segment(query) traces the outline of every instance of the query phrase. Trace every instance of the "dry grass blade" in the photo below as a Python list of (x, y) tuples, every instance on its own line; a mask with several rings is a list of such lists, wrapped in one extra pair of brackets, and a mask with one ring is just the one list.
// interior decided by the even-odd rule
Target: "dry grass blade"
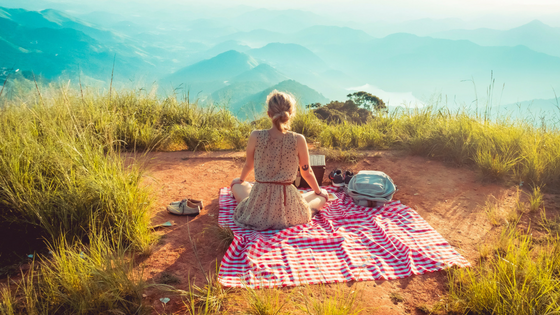
[[(364, 311), (357, 306), (358, 289), (350, 291), (339, 284), (330, 286), (328, 285), (322, 285), (314, 286), (312, 290), (311, 286), (306, 286), (302, 295), (303, 302), (298, 306), (302, 311), (309, 315), (355, 315), (360, 314)], [(332, 290), (328, 290), (329, 286)]]
[(224, 227), (218, 224), (212, 224), (205, 228), (204, 232), (212, 235), (215, 239), (215, 241), (220, 248), (225, 249), (229, 248), (234, 239), (234, 234), (230, 227)]
[(253, 315), (275, 315), (279, 314), (284, 309), (285, 305), (289, 302), (289, 298), (284, 298), (283, 302), (279, 291), (276, 289), (262, 289), (258, 290), (247, 286), (244, 292), (244, 298), (248, 301), (249, 305), (248, 314)]

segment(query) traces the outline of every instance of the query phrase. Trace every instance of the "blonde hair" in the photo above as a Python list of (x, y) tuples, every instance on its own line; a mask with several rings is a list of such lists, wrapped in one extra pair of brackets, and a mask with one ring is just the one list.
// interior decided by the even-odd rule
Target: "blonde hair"
[(267, 96), (268, 112), (272, 119), (272, 123), (277, 129), (283, 133), (287, 132), (290, 128), (291, 119), (295, 116), (296, 110), (296, 103), (295, 99), (292, 95), (274, 90)]

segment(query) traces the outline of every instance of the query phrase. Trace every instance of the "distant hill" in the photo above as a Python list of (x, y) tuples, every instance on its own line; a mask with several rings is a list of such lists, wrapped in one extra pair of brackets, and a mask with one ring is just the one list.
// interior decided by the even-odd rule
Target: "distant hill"
[(186, 62), (189, 64), (193, 64), (200, 61), (211, 58), (228, 51), (233, 50), (240, 52), (244, 52), (250, 50), (251, 48), (241, 42), (234, 40), (227, 40), (229, 41), (222, 42), (215, 45), (209, 49), (201, 52), (197, 53), (191, 55), (186, 58)]
[(274, 85), (289, 78), (280, 72), (273, 67), (267, 64), (261, 64), (256, 67), (239, 75), (234, 77), (229, 81), (230, 83), (243, 82), (253, 82), (258, 81), (268, 85), (269, 86)]
[(256, 47), (263, 46), (273, 42), (290, 42), (290, 35), (282, 33), (276, 32), (271, 31), (263, 29), (254, 29), (256, 30), (238, 32), (224, 36), (219, 40), (228, 41), (232, 41), (230, 40), (241, 42)]
[(284, 72), (288, 72), (283, 69), (304, 69), (312, 71), (325, 71), (329, 69), (329, 67), (323, 60), (308, 49), (303, 46), (296, 44), (272, 43), (257, 49), (252, 49), (246, 52), (256, 58), (272, 65)]
[(290, 41), (308, 47), (325, 44), (326, 43), (340, 45), (346, 45), (354, 43), (366, 42), (372, 40), (372, 36), (361, 30), (354, 29), (347, 27), (320, 25), (316, 25), (290, 35)]
[(217, 56), (194, 64), (181, 69), (161, 80), (164, 85), (171, 83), (175, 87), (182, 85), (193, 93), (197, 93), (201, 92), (208, 95), (217, 90), (226, 86), (228, 80), (254, 68), (259, 64), (254, 58), (246, 54), (234, 50), (230, 50)]
[(294, 95), (299, 106), (303, 106), (316, 102), (325, 103), (329, 101), (328, 99), (318, 92), (304, 85), (293, 80), (285, 80), (276, 85), (242, 99), (243, 100), (230, 104), (230, 110), (238, 117), (242, 119), (251, 119), (263, 113), (266, 107), (265, 106), (266, 97), (274, 90), (290, 93)]
[(214, 92), (210, 96), (213, 103), (227, 105), (235, 104), (244, 99), (267, 88), (272, 86), (260, 81), (243, 81), (233, 83)]
[(244, 98), (268, 88), (288, 79), (287, 77), (269, 65), (267, 64), (260, 64), (260, 65), (233, 78), (228, 81), (229, 85), (219, 90), (212, 93), (211, 97), (215, 102), (231, 104), (238, 102)]
[(21, 26), (29, 28), (45, 28), (58, 29), (69, 28), (77, 30), (97, 40), (108, 41), (119, 41), (119, 37), (111, 32), (99, 29), (86, 22), (59, 11), (50, 9), (47, 9), (39, 12), (35, 11), (29, 11), (21, 9), (14, 9), (0, 8), (0, 17), (8, 19), (16, 23)]
[(537, 100), (526, 101), (498, 106), (493, 109), (494, 114), (506, 115), (510, 115), (515, 118), (535, 118), (540, 119), (543, 115), (547, 118), (553, 118), (558, 122), (560, 119), (560, 99), (535, 99)]
[(289, 33), (296, 32), (311, 26), (324, 23), (326, 18), (310, 12), (298, 10), (278, 10), (258, 9), (243, 14), (231, 20), (231, 24), (243, 31), (250, 31), (256, 29), (265, 29), (271, 31), (283, 33)]
[(560, 58), (536, 52), (524, 46), (506, 47), (495, 47), (481, 46), (466, 40), (459, 41), (416, 36), (411, 34), (399, 33), (380, 39), (375, 39), (365, 43), (353, 45), (352, 49), (342, 46), (332, 45), (325, 48), (319, 57), (353, 77), (391, 92), (411, 92), (418, 98), (426, 99), (441, 90), (453, 100), (456, 96), (459, 102), (483, 96), (490, 81), (491, 71), (498, 79), (496, 89), (501, 90), (504, 81), (505, 85), (503, 102), (550, 97), (552, 92), (550, 88), (551, 84), (560, 81)]
[(150, 57), (143, 51), (133, 44), (108, 31), (97, 29), (86, 23), (55, 10), (29, 11), (18, 9), (12, 9), (0, 8), (0, 58), (1, 66), (13, 67), (31, 71), (49, 78), (55, 78), (62, 75), (66, 78), (77, 79), (79, 74), (106, 81), (110, 80), (113, 64), (115, 59), (115, 78), (123, 81), (133, 80), (142, 73), (146, 74), (157, 72), (156, 67), (149, 62)]
[(522, 26), (505, 31), (483, 28), (472, 30), (454, 30), (443, 32), (439, 32), (431, 34), (432, 37), (456, 40), (468, 40), (480, 45), (487, 46), (511, 46), (524, 45), (536, 51), (542, 52), (554, 56), (560, 57), (560, 28), (551, 27), (538, 20), (535, 20)]
[(283, 33), (262, 29), (257, 29), (245, 32), (238, 32), (225, 36), (220, 40), (233, 40), (245, 43), (253, 46), (264, 46), (271, 43), (287, 43), (298, 44), (308, 48), (324, 45), (325, 43), (343, 45), (368, 41), (374, 38), (362, 30), (353, 29), (348, 27), (344, 27), (324, 25), (315, 25), (293, 33)]

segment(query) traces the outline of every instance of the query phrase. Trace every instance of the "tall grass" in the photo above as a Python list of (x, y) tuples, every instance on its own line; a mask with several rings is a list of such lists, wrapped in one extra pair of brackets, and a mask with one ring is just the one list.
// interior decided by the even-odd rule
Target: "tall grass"
[[(381, 113), (366, 124), (359, 125), (347, 122), (326, 124), (312, 113), (301, 108), (292, 123), (293, 130), (306, 136), (309, 142), (320, 142), (321, 147), (344, 149), (382, 149), (395, 148), (404, 149), (414, 154), (437, 158), (459, 165), (475, 165), (488, 180), (502, 180), (512, 178), (536, 186), (554, 187), (560, 185), (560, 133), (558, 127), (542, 125), (537, 126), (533, 121), (512, 119), (504, 117), (491, 120), (486, 116), (473, 114), (467, 109), (449, 109), (435, 105), (422, 108), (395, 110), (389, 113)], [(214, 106), (200, 106), (187, 100), (181, 101), (173, 97), (161, 99), (154, 94), (129, 91), (116, 92), (110, 99), (107, 95), (84, 94), (66, 91), (43, 97), (47, 107), (57, 107), (56, 115), (63, 113), (64, 119), (73, 120), (80, 129), (91, 129), (91, 134), (105, 145), (128, 150), (166, 150), (172, 148), (187, 148), (191, 150), (244, 149), (251, 130), (270, 127), (270, 122), (264, 115), (252, 123), (240, 121), (225, 108)], [(18, 102), (6, 106), (10, 108), (20, 107)], [(35, 119), (33, 113), (28, 113), (31, 119)]]
[(143, 173), (137, 164), (125, 165), (121, 156), (106, 139), (98, 136), (93, 124), (78, 119), (80, 115), (63, 99), (53, 98), (51, 104), (38, 103), (31, 105), (7, 106), (0, 115), (0, 218), (5, 226), (29, 225), (38, 227), (46, 238), (52, 241), (64, 236), (71, 240), (86, 240), (94, 228), (112, 235), (121, 235), (124, 242), (139, 250), (146, 250), (150, 244), (147, 211), (150, 205), (149, 192), (139, 186)]
[(69, 244), (63, 239), (51, 248), (51, 254), (44, 258), (39, 269), (37, 262), (33, 262), (29, 271), (23, 277), (15, 293), (21, 297), (10, 306), (18, 314), (99, 314), (103, 313), (116, 314), (144, 314), (146, 310), (142, 305), (142, 293), (147, 285), (142, 279), (141, 270), (135, 269), (133, 261), (127, 251), (119, 245), (119, 241), (95, 232), (87, 246), (81, 243)]
[[(0, 108), (0, 228), (22, 244), (28, 241), (33, 230), (33, 238), (42, 237), (52, 244), (64, 244), (54, 248), (54, 256), (37, 271), (30, 272), (15, 293), (6, 288), (0, 289), (2, 314), (21, 313), (63, 313), (88, 314), (87, 308), (97, 313), (110, 311), (133, 314), (141, 311), (138, 295), (144, 284), (137, 280), (128, 267), (117, 262), (127, 261), (124, 248), (135, 251), (148, 251), (153, 239), (149, 231), (147, 212), (151, 205), (150, 192), (140, 184), (143, 174), (143, 166), (123, 160), (123, 151), (140, 152), (178, 148), (194, 150), (244, 149), (251, 130), (271, 127), (270, 120), (264, 116), (252, 122), (239, 121), (227, 109), (214, 106), (203, 106), (173, 97), (161, 99), (150, 93), (135, 91), (119, 91), (110, 95), (78, 92), (62, 88), (3, 102)], [(541, 208), (540, 187), (557, 188), (560, 184), (560, 133), (558, 127), (538, 126), (529, 121), (502, 119), (491, 121), (486, 116), (472, 115), (466, 110), (426, 107), (419, 109), (406, 109), (380, 114), (366, 124), (358, 125), (346, 122), (327, 124), (309, 112), (301, 111), (292, 123), (292, 129), (305, 135), (309, 142), (319, 142), (321, 147), (351, 153), (338, 155), (355, 160), (357, 149), (403, 149), (413, 154), (436, 158), (458, 165), (475, 166), (486, 179), (522, 181), (535, 189), (530, 207), (535, 211)], [(479, 267), (455, 272), (450, 292), (457, 308), (477, 313), (524, 314), (530, 309), (544, 312), (557, 311), (558, 292), (550, 283), (558, 283), (558, 239), (546, 246), (534, 246), (530, 237), (510, 234), (499, 244), (505, 250), (489, 251)], [(215, 303), (203, 296), (223, 296), (218, 286), (207, 278), (208, 286), (189, 290), (187, 307), (193, 312), (219, 310), (223, 299)], [(305, 312), (322, 313), (336, 303), (325, 296), (321, 305), (306, 299)], [(354, 300), (351, 295), (339, 297), (352, 305)], [(345, 309), (343, 313), (353, 314), (355, 310)]]
[(454, 269), (450, 271), (450, 309), (458, 313), (527, 315), (538, 314), (556, 314), (560, 312), (560, 288), (558, 284), (560, 280), (560, 242), (557, 237), (548, 243), (540, 245), (534, 244), (531, 234), (523, 235), (519, 234), (515, 229), (506, 229), (501, 238), (499, 245), (486, 260), (482, 260), (477, 268)]

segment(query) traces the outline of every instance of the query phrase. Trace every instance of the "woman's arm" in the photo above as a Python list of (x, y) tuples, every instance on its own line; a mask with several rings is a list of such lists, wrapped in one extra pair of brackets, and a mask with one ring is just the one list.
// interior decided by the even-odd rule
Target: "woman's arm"
[(302, 176), (317, 195), (326, 195), (325, 191), (320, 189), (312, 169), (310, 165), (310, 160), (309, 156), (308, 147), (304, 136), (298, 134), (297, 139), (297, 150), (299, 158), (299, 162), (300, 170)]
[(240, 177), (233, 180), (231, 186), (242, 183), (254, 169), (254, 154), (257, 141), (257, 136), (256, 131), (253, 131), (250, 136), (249, 139), (246, 151), (246, 159), (245, 164), (242, 170)]

